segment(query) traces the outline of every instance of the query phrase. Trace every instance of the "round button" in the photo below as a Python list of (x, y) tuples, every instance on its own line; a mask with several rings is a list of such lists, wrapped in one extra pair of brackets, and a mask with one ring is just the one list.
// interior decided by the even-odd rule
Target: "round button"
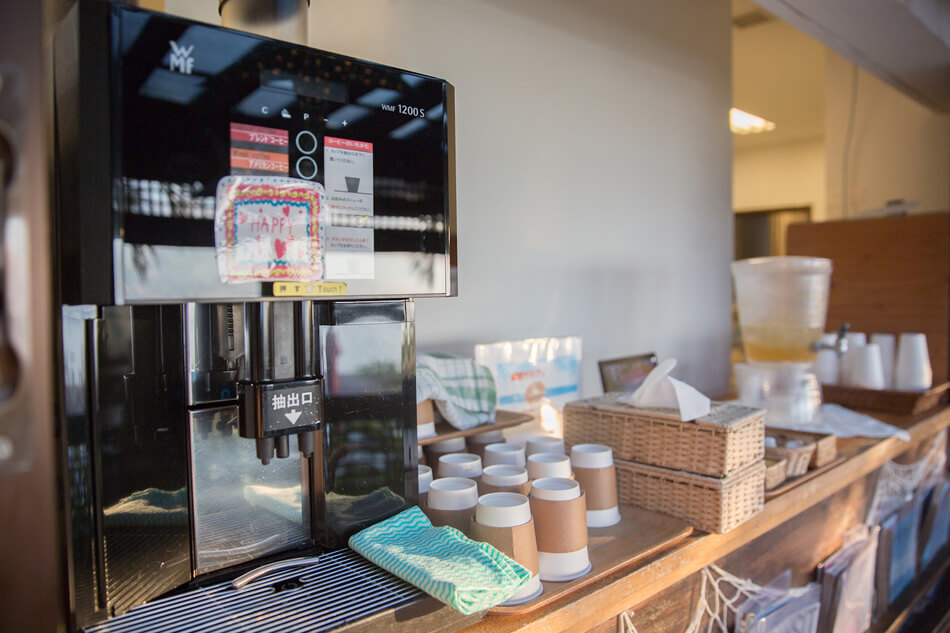
[(318, 166), (314, 159), (309, 156), (301, 156), (296, 163), (296, 169), (297, 175), (301, 178), (311, 180), (318, 174)]
[(304, 130), (297, 134), (295, 139), (296, 145), (299, 151), (304, 154), (312, 154), (317, 148), (318, 142), (314, 134), (310, 131)]

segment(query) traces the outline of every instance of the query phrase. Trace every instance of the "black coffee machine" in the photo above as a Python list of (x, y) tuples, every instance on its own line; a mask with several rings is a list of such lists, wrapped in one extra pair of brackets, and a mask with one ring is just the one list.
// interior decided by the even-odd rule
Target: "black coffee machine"
[(452, 86), (443, 80), (99, 0), (80, 0), (55, 40), (57, 290), (61, 313), (62, 472), (71, 615), (76, 629), (102, 621), (169, 591), (306, 551), (341, 547), (349, 535), (416, 502), (414, 298), (455, 294)]

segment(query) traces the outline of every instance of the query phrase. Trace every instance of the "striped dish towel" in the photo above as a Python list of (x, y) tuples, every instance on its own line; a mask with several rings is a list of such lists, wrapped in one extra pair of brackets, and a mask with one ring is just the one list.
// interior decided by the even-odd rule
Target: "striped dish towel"
[(496, 390), (494, 380), (488, 367), (478, 364), (470, 359), (444, 354), (418, 354), (417, 358), (416, 377), (416, 387), (417, 403), (429, 399), (433, 400), (444, 418), (454, 427), (463, 430), (493, 421), (496, 402)]
[(368, 560), (417, 587), (465, 615), (495, 606), (505, 601), (530, 580), (531, 572), (487, 543), (473, 541), (452, 527), (435, 527), (418, 507), (413, 507), (356, 534), (349, 539), (349, 546)]

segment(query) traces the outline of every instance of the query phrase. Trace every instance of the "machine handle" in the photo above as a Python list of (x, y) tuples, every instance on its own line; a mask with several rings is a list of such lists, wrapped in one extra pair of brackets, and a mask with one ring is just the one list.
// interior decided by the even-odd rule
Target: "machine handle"
[(284, 560), (264, 565), (241, 576), (232, 581), (231, 585), (233, 589), (241, 589), (256, 579), (269, 573), (283, 569), (294, 567), (305, 566), (318, 563), (320, 559), (319, 555), (310, 557), (301, 557)]

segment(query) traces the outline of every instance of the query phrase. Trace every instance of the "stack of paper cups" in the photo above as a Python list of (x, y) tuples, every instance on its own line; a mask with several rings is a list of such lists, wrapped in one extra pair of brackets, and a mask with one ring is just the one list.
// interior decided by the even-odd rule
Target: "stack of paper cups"
[(565, 448), (563, 439), (551, 436), (535, 436), (527, 439), (525, 447), (525, 453), (529, 458), (532, 454), (541, 453), (556, 453), (565, 454)]
[(425, 446), (426, 463), (434, 467), (438, 466), (440, 457), (445, 454), (462, 453), (466, 451), (465, 437), (458, 437), (432, 443)]
[(476, 480), (482, 475), (482, 466), (481, 459), (477, 455), (465, 453), (452, 453), (454, 454), (443, 455), (439, 458), (438, 469), (438, 475), (440, 478), (445, 477), (461, 477)]
[(483, 460), (485, 466), (505, 464), (524, 467), (526, 463), (525, 451), (523, 447), (514, 444), (496, 443), (485, 446), (485, 454)]
[(536, 453), (528, 456), (527, 461), (527, 469), (529, 476), (533, 480), (548, 477), (559, 477), (572, 478), (573, 476), (570, 459), (566, 455), (557, 453)]
[(475, 481), (465, 478), (450, 477), (438, 479), (431, 482), (428, 493), (427, 504), (423, 509), (434, 526), (450, 526), (470, 535), (471, 521), (474, 516), (478, 498), (477, 486)]
[(592, 569), (589, 560), (585, 497), (576, 481), (564, 478), (542, 478), (533, 482), (530, 498), (531, 513), (534, 518), (537, 539), (540, 577), (543, 581), (566, 582), (584, 575)]
[(531, 600), (540, 595), (543, 589), (540, 580), (538, 554), (535, 529), (528, 498), (522, 494), (501, 492), (482, 495), (479, 499), (471, 529), (472, 537), (476, 540), (488, 543), (526, 568), (532, 573), (532, 578), (502, 605), (515, 605)]
[(524, 467), (511, 465), (493, 465), (484, 467), (478, 486), (480, 494), (487, 494), (497, 492), (513, 492), (528, 496), (531, 487), (527, 471)]
[(417, 433), (418, 439), (423, 439), (436, 436), (435, 423), (435, 417), (433, 403), (431, 399), (427, 399), (417, 404)]
[(857, 349), (867, 344), (867, 338), (865, 333), (855, 332), (846, 332), (847, 349), (841, 360), (840, 375), (839, 383), (846, 386), (853, 386), (852, 366), (857, 353)]
[(612, 455), (612, 450), (609, 446), (594, 444), (579, 444), (571, 448), (571, 460), (575, 477), (586, 496), (586, 514), (588, 527), (606, 527), (618, 523), (621, 519), (619, 510), (616, 473)]
[[(823, 347), (818, 352), (814, 365), (814, 371), (820, 383), (823, 384), (835, 385), (839, 383), (840, 367), (839, 357), (836, 349), (831, 349)], [(835, 346), (837, 339), (837, 335), (833, 333), (821, 335), (821, 343), (825, 346)]]
[(490, 444), (500, 443), (504, 443), (504, 436), (502, 431), (496, 429), (469, 436), (466, 441), (469, 452), (477, 455), (484, 460), (486, 446)]
[(932, 385), (932, 371), (925, 334), (919, 333), (904, 333), (900, 334), (895, 371), (895, 387), (900, 390), (928, 390)]
[(433, 479), (432, 471), (431, 468), (425, 465), (418, 465), (418, 476), (419, 484), (418, 488), (419, 492), (418, 497), (418, 505), (423, 508), (427, 506), (427, 496), (430, 485)]
[(871, 336), (870, 342), (878, 345), (882, 361), (885, 389), (890, 389), (894, 387), (895, 346), (895, 336), (892, 334), (884, 334), (876, 333)]
[(867, 389), (883, 389), (885, 385), (883, 366), (880, 350), (877, 344), (870, 343), (855, 349), (851, 362), (851, 384), (856, 387)]

